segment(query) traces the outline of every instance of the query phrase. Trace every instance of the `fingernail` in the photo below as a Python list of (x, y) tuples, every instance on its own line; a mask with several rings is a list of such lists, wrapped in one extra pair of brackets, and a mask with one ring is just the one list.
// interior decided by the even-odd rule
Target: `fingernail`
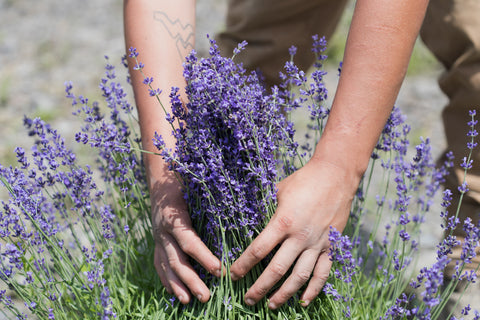
[(183, 295), (179, 295), (178, 298), (181, 303), (184, 304), (186, 303), (185, 298)]
[(309, 300), (306, 300), (302, 301), (301, 305), (305, 307), (307, 307), (310, 303), (310, 301)]
[(240, 278), (238, 276), (233, 273), (230, 273), (230, 276), (233, 281), (236, 281)]
[(196, 296), (199, 301), (202, 301), (203, 297), (203, 295), (202, 294), (199, 294), (197, 295)]
[(213, 273), (216, 277), (220, 277), (222, 276), (222, 272), (221, 269), (217, 269), (213, 271)]
[(276, 309), (277, 307), (275, 303), (271, 302), (268, 303), (268, 308), (271, 309)]
[(248, 299), (245, 299), (245, 303), (250, 306), (252, 306), (256, 303), (255, 302), (253, 299), (249, 298), (246, 298)]

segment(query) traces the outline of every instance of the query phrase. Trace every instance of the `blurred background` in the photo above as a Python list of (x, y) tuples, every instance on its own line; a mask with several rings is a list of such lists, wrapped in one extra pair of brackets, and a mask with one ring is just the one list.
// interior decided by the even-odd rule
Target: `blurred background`
[[(101, 0), (64, 1), (52, 0), (41, 1), (27, 0), (0, 0), (0, 138), (0, 157), (2, 164), (11, 164), (14, 159), (11, 151), (19, 144), (23, 145), (29, 141), (22, 127), (22, 116), (39, 117), (50, 123), (68, 138), (77, 126), (71, 112), (70, 102), (65, 98), (64, 85), (65, 81), (73, 81), (75, 94), (87, 96), (91, 100), (101, 100), (98, 84), (103, 74), (106, 54), (119, 71), (124, 71), (119, 61), (125, 51), (124, 46), (122, 12), (123, 2), (119, 0)], [(198, 48), (203, 52), (208, 45), (205, 34), (220, 29), (223, 21), (225, 1), (216, 0), (198, 1)], [(125, 80), (124, 73), (119, 73), (120, 81)]]
[[(79, 125), (71, 112), (70, 101), (64, 97), (64, 82), (72, 80), (75, 94), (87, 96), (92, 101), (102, 99), (98, 84), (103, 74), (106, 54), (112, 63), (122, 70), (120, 59), (125, 52), (123, 36), (122, 1), (118, 0), (63, 0), (0, 0), (0, 164), (5, 165), (15, 164), (15, 157), (13, 151), (16, 146), (24, 146), (27, 150), (32, 143), (22, 126), (22, 116), (39, 117), (53, 125), (67, 140), (67, 145), (76, 148), (72, 137)], [(445, 145), (440, 115), (447, 98), (439, 90), (436, 79), (443, 70), (419, 40), (413, 54), (408, 74), (399, 96), (397, 104), (407, 116), (407, 121), (412, 127), (411, 144), (418, 142), (421, 136), (431, 137), (435, 155), (439, 154)], [(205, 35), (215, 33), (223, 28), (226, 0), (197, 0), (197, 50), (201, 55), (206, 52), (208, 45)], [(332, 98), (336, 85), (338, 64), (341, 60), (353, 7), (352, 0), (335, 34), (329, 43), (327, 70), (331, 70), (326, 80)], [(437, 212), (430, 215), (433, 223), (426, 223), (428, 230), (423, 235), (422, 248), (429, 253), (439, 236)], [(429, 259), (430, 255), (422, 255), (422, 259)], [(83, 157), (88, 158), (88, 151), (84, 152)], [(124, 72), (119, 73), (120, 77), (124, 77)]]
[[(120, 68), (120, 59), (124, 52), (122, 13), (122, 0), (92, 0), (72, 1), (45, 0), (41, 1), (27, 0), (0, 0), (0, 137), (0, 158), (2, 162), (10, 164), (13, 159), (11, 154), (14, 147), (27, 142), (22, 126), (22, 115), (38, 116), (51, 123), (61, 132), (67, 135), (75, 128), (69, 101), (64, 96), (64, 82), (72, 80), (75, 94), (84, 94), (92, 100), (100, 100), (99, 80), (103, 76), (104, 56), (109, 56), (111, 62)], [(446, 100), (437, 87), (436, 80), (441, 68), (419, 40), (410, 65), (407, 78), (400, 94), (398, 104), (406, 113), (420, 116), (409, 116), (410, 120), (419, 121), (418, 125), (412, 122), (415, 136), (427, 136), (434, 137), (440, 148), (443, 141), (439, 115)], [(204, 54), (208, 48), (206, 34), (213, 34), (223, 28), (226, 0), (203, 0), (197, 2), (197, 32), (196, 46), (199, 53)], [(353, 8), (352, 0), (337, 30), (329, 44), (327, 69), (333, 70), (327, 78), (331, 98), (336, 86), (336, 69), (342, 58), (345, 40)]]

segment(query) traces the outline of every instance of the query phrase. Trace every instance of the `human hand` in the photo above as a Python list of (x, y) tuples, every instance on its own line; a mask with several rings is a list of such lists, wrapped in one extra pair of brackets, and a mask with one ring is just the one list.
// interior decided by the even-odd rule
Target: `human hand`
[(183, 304), (189, 303), (192, 295), (202, 302), (209, 301), (210, 291), (188, 261), (188, 255), (199, 263), (209, 272), (217, 276), (221, 276), (221, 262), (205, 245), (192, 227), (190, 217), (178, 181), (174, 180), (168, 183), (157, 184), (152, 187), (152, 220), (155, 243), (154, 264), (161, 281), (168, 292), (175, 295)]
[(349, 215), (351, 203), (359, 182), (357, 178), (348, 176), (345, 171), (332, 164), (318, 161), (310, 161), (302, 168), (279, 183), (277, 196), (278, 202), (278, 208), (266, 227), (238, 259), (231, 265), (231, 275), (233, 280), (237, 280), (243, 277), (252, 267), (263, 259), (279, 244), (282, 244), (264, 271), (244, 296), (246, 304), (253, 305), (266, 295), (270, 290), (287, 272), (295, 262), (292, 272), (277, 291), (269, 299), (269, 308), (275, 309), (282, 305), (300, 289), (308, 281), (307, 287), (300, 297), (303, 306), (307, 306), (320, 292), (328, 277), (331, 266), (331, 262), (328, 255), (330, 246), (329, 237), (330, 225), (340, 231), (344, 229)]

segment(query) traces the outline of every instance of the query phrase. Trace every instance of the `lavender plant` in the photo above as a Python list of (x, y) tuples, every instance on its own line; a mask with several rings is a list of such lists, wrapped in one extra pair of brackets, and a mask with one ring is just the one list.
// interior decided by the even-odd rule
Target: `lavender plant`
[(116, 80), (113, 66), (107, 63), (106, 73), (100, 84), (110, 115), (108, 119), (102, 114), (97, 103), (90, 105), (87, 98), (73, 95), (71, 82), (66, 84), (66, 95), (71, 99), (75, 114), (83, 119), (82, 130), (75, 135), (76, 142), (89, 145), (97, 151), (95, 162), (97, 170), (88, 165), (79, 165), (75, 153), (66, 146), (63, 138), (43, 120), (25, 118), (24, 123), (29, 135), (36, 139), (29, 153), (20, 147), (15, 150), (18, 163), (17, 167), (0, 166), (0, 179), (10, 195), (9, 200), (3, 200), (0, 218), (1, 241), (0, 278), (16, 296), (12, 299), (8, 294), (6, 286), (0, 293), (0, 300), (7, 310), (4, 314), (22, 319), (29, 317), (44, 319), (109, 319), (129, 315), (142, 306), (135, 301), (149, 296), (156, 290), (148, 290), (144, 294), (128, 295), (139, 287), (147, 288), (158, 285), (155, 279), (137, 277), (145, 267), (154, 264), (150, 259), (153, 241), (150, 235), (149, 219), (138, 213), (148, 209), (146, 203), (147, 193), (141, 157), (132, 150), (139, 147), (139, 140), (133, 131), (135, 127), (123, 120), (125, 115), (131, 115), (132, 108), (125, 98), (125, 92)]
[[(418, 237), (425, 215), (429, 211), (451, 163), (451, 157), (442, 167), (436, 167), (431, 156), (430, 140), (426, 139), (412, 149), (409, 145), (409, 127), (399, 109), (394, 108), (372, 156), (371, 163), (353, 202), (349, 222), (344, 232), (330, 229), (332, 271), (321, 295), (306, 308), (301, 307), (296, 296), (276, 311), (268, 310), (266, 301), (250, 308), (243, 304), (243, 295), (263, 269), (262, 263), (242, 280), (233, 283), (228, 276), (219, 279), (207, 276), (200, 266), (195, 267), (212, 290), (212, 297), (206, 305), (193, 300), (189, 305), (182, 305), (162, 287), (153, 266), (153, 241), (149, 216), (149, 202), (135, 115), (112, 65), (107, 61), (105, 76), (99, 84), (106, 106), (73, 94), (72, 84), (67, 83), (66, 92), (74, 108), (74, 114), (83, 119), (83, 125), (75, 140), (96, 150), (95, 168), (81, 165), (58, 133), (40, 119), (24, 119), (25, 126), (36, 141), (30, 151), (16, 148), (17, 167), (0, 167), (0, 179), (10, 196), (2, 202), (0, 217), (0, 278), (7, 287), (0, 291), (0, 299), (9, 317), (51, 319), (347, 319), (438, 319), (449, 296), (459, 281), (473, 282), (476, 273), (463, 271), (474, 255), (479, 239), (479, 226), (447, 216), (447, 210), (459, 210), (449, 207), (452, 192), (444, 190), (441, 217), (448, 236), (438, 245), (437, 261), (415, 275), (412, 267), (419, 244)], [(267, 92), (257, 74), (248, 74), (234, 59), (247, 43), (240, 44), (232, 58), (222, 57), (213, 39), (208, 57), (199, 59), (193, 51), (186, 59), (184, 73), (188, 103), (184, 107), (179, 98), (179, 87), (170, 92), (171, 106), (163, 106), (177, 142), (174, 150), (168, 150), (158, 134), (154, 140), (159, 152), (181, 181), (193, 223), (202, 239), (222, 261), (227, 268), (265, 226), (276, 207), (276, 183), (305, 163), (321, 135), (329, 112), (326, 102), (328, 91), (323, 83), (326, 41), (314, 36), (312, 53), (316, 56), (315, 69), (309, 76), (295, 66), (295, 47), (290, 50), (291, 57), (280, 76), (283, 83)], [(455, 279), (442, 292), (443, 272), (453, 247), (459, 245), (451, 230), (461, 225), (468, 234)], [(290, 114), (300, 108), (308, 109), (307, 142), (299, 146)], [(475, 115), (472, 111), (468, 147), (470, 153), (464, 161), (465, 171), (471, 168), (471, 151), (476, 146)], [(163, 93), (153, 85), (153, 78), (145, 76), (145, 82), (153, 98)], [(465, 312), (479, 320), (480, 315), (466, 308)], [(130, 57), (138, 59), (137, 50), (131, 48)], [(463, 195), (468, 188), (465, 182), (459, 189)], [(142, 63), (137, 60), (136, 68), (142, 72)], [(7, 292), (7, 288), (16, 295), (13, 299)], [(108, 117), (100, 111), (106, 107)]]

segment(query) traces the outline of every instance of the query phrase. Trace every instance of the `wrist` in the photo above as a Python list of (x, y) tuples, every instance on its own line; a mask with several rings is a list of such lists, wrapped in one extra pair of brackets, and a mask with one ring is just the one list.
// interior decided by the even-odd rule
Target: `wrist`
[(319, 164), (328, 165), (342, 174), (344, 174), (346, 179), (353, 185), (357, 187), (367, 168), (370, 159), (371, 153), (370, 147), (363, 146), (363, 149), (360, 143), (354, 143), (349, 136), (337, 132), (335, 137), (324, 135), (317, 145), (315, 152), (310, 161)]

